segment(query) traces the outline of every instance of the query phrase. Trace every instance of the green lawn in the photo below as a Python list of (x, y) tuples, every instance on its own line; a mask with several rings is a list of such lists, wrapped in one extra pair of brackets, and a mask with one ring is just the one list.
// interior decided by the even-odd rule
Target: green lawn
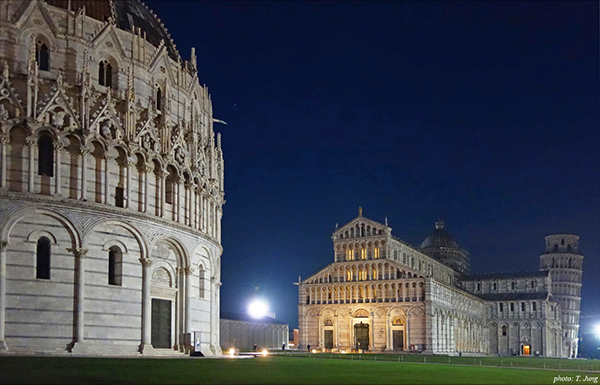
[(521, 367), (545, 369), (568, 369), (588, 371), (600, 371), (600, 360), (577, 360), (534, 357), (498, 357), (494, 356), (478, 357), (466, 357), (438, 355), (410, 354), (342, 354), (319, 353), (310, 355), (306, 352), (302, 353), (292, 353), (296, 356), (319, 358), (341, 359), (358, 360), (408, 362), (453, 364), (483, 366), (516, 367)]
[(170, 359), (120, 358), (30, 357), (1, 356), (0, 361), (0, 384), (20, 383), (145, 384), (228, 383), (261, 384), (395, 384), (412, 384), (552, 384), (555, 376), (571, 376), (576, 383), (575, 376), (580, 375), (580, 383), (594, 383), (582, 381), (587, 376), (596, 377), (596, 383), (600, 383), (600, 373), (508, 368), (495, 368), (472, 366), (388, 362), (362, 359), (329, 359), (278, 357), (263, 357), (240, 359), (214, 359), (192, 358)]

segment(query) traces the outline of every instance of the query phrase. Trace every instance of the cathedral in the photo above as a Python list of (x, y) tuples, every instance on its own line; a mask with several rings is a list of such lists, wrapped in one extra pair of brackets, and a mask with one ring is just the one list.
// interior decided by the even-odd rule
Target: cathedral
[(471, 274), (469, 253), (462, 249), (444, 228), (444, 222), (435, 222), (435, 230), (417, 248), (394, 236), (387, 222), (383, 224), (364, 217), (360, 208), (359, 215), (343, 227), (337, 228), (332, 236), (334, 261), (310, 277), (299, 281), (299, 311), (300, 347), (335, 352), (365, 351), (378, 352), (398, 352), (405, 351), (452, 355), (509, 355), (577, 358), (583, 256), (578, 251), (579, 236), (568, 234), (553, 234), (545, 237), (545, 251), (540, 255), (540, 270), (523, 273)]
[(214, 134), (212, 104), (207, 88), (199, 83), (197, 60), (193, 47), (189, 61), (183, 60), (160, 19), (139, 0), (3, 0), (0, 9), (0, 353), (130, 354), (137, 355), (200, 353), (207, 356), (220, 355), (219, 308), (222, 207), (224, 203), (224, 167), (220, 136)]

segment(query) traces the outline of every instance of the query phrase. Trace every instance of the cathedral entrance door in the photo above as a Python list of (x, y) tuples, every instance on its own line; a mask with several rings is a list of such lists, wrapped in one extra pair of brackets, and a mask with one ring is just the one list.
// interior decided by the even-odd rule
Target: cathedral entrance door
[(357, 350), (360, 349), (367, 350), (369, 346), (369, 324), (363, 324), (362, 322), (354, 325), (355, 339), (355, 347)]
[(171, 348), (171, 302), (172, 301), (152, 298), (152, 308), (151, 343), (154, 348)]
[(332, 349), (333, 347), (333, 330), (324, 330), (324, 345), (325, 349)]
[(404, 350), (404, 347), (403, 330), (393, 330), (393, 350), (396, 351), (400, 351)]

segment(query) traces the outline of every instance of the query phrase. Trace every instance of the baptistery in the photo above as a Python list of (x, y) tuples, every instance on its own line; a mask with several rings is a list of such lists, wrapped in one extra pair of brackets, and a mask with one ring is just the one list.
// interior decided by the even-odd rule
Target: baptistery
[(215, 135), (212, 103), (207, 88), (198, 81), (197, 59), (193, 48), (189, 60), (183, 60), (160, 19), (139, 0), (5, 0), (0, 3), (0, 353), (48, 352), (70, 354), (184, 354), (219, 355), (219, 304), (222, 207), (224, 203), (224, 166), (219, 133)]

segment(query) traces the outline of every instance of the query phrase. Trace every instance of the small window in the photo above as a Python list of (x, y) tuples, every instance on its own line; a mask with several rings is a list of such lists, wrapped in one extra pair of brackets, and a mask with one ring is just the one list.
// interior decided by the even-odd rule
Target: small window
[(118, 207), (124, 207), (124, 191), (123, 187), (116, 187), (115, 192), (115, 206)]
[(121, 249), (117, 246), (113, 246), (109, 248), (109, 256), (108, 260), (109, 264), (108, 271), (108, 284), (111, 285), (122, 286), (122, 253)]
[(40, 41), (38, 41), (36, 45), (36, 60), (38, 65), (38, 69), (41, 70), (45, 71), (49, 71), (49, 50), (46, 44)]
[(535, 288), (535, 280), (532, 280), (531, 283), (531, 287), (532, 289)]
[(502, 336), (506, 336), (507, 334), (507, 327), (508, 326), (504, 325), (502, 327)]
[(481, 283), (477, 283), (477, 291), (481, 291)]
[[(202, 266), (201, 266), (199, 270), (199, 298), (205, 298), (205, 271)], [(309, 300), (309, 296), (307, 296), (307, 301)]]
[(112, 87), (112, 67), (110, 63), (106, 60), (101, 60), (99, 64), (99, 84), (103, 86), (110, 87)]
[(156, 107), (158, 111), (161, 111), (162, 109), (162, 93), (161, 89), (157, 84), (156, 89)]
[(503, 303), (500, 303), (499, 306), (499, 311), (502, 312), (503, 312)]
[(510, 311), (513, 312), (514, 310), (514, 303), (510, 303)]
[(536, 301), (535, 303), (534, 301), (532, 304), (532, 311), (536, 311), (537, 305)]
[(41, 136), (38, 141), (38, 175), (53, 177), (54, 161), (54, 155), (53, 144), (51, 138), (47, 136)]
[(521, 302), (521, 311), (524, 312), (525, 310), (525, 302)]
[(514, 290), (516, 289), (516, 285), (515, 282), (511, 282), (511, 289)]
[(51, 248), (51, 244), (49, 239), (45, 237), (41, 237), (37, 242), (36, 253), (36, 278), (41, 279), (50, 279), (50, 268)]
[(380, 257), (380, 251), (378, 247), (377, 246), (374, 250), (374, 257), (375, 259), (379, 259)]
[(493, 290), (497, 290), (497, 285), (494, 281), (493, 286)]

